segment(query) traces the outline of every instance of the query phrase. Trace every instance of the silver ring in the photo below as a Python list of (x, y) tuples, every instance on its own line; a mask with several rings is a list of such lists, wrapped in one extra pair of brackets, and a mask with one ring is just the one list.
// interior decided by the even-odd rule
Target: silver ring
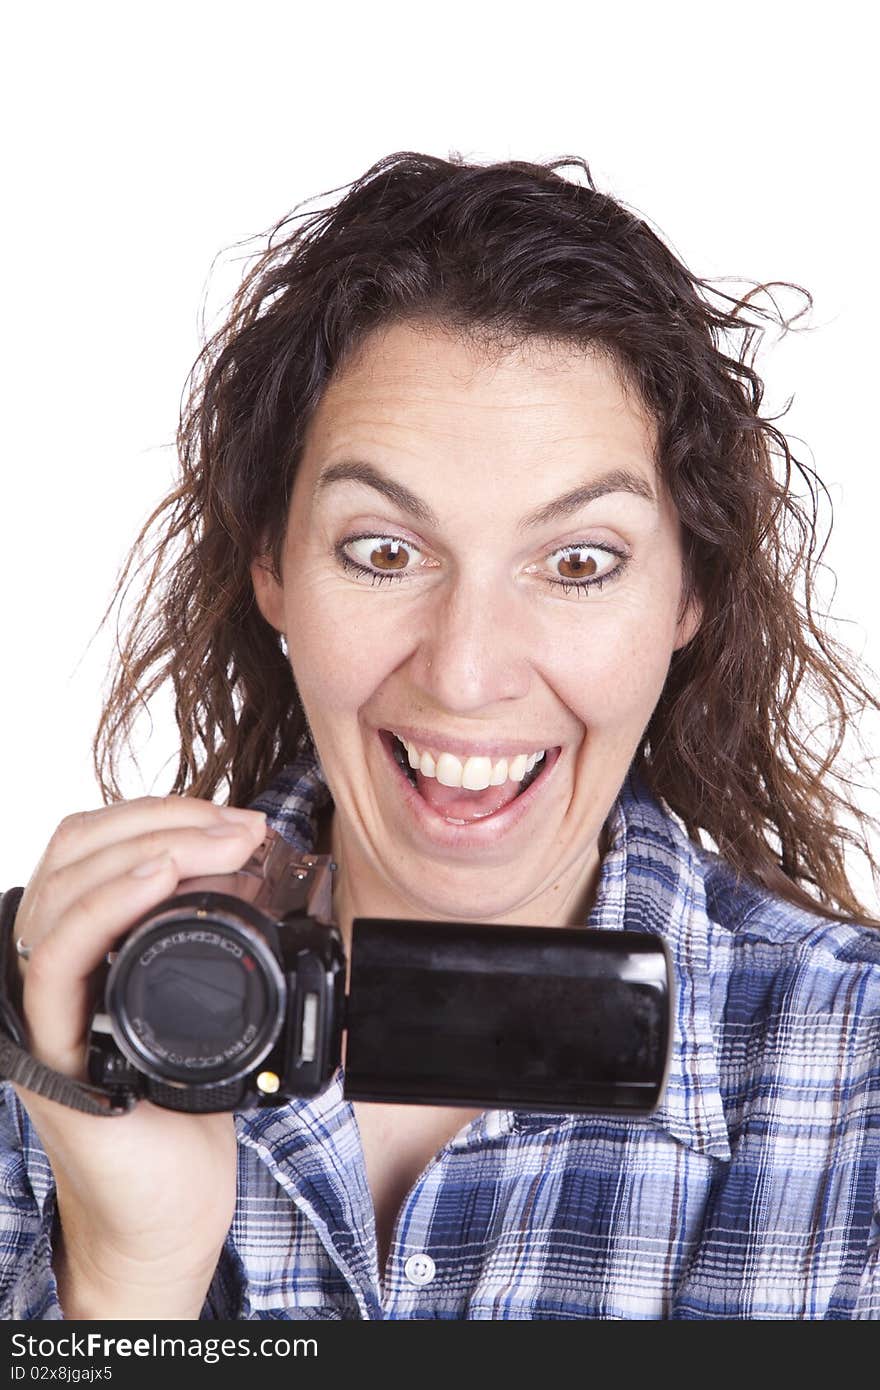
[(15, 947), (17, 955), (24, 960), (28, 960), (31, 956), (32, 948), (21, 939), (17, 939), (15, 943)]

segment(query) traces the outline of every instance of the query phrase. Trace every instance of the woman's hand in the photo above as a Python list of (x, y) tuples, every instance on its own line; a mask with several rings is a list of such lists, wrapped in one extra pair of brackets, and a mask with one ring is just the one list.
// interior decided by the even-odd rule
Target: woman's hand
[[(231, 1114), (191, 1115), (167, 1111), (142, 1100), (129, 1115), (116, 1118), (89, 1116), (16, 1087), (43, 1144), (55, 1175), (62, 1236), (55, 1263), (62, 1307), (67, 1317), (198, 1317), (234, 1212), (236, 1189), (236, 1142)], [(23, 981), (23, 1014), (30, 1052), (55, 1070), (85, 1080), (87, 1036), (94, 996), (93, 975), (109, 951), (141, 915), (175, 891), (180, 880), (200, 875), (235, 871), (243, 865), (266, 833), (263, 813), (223, 809), (203, 800), (175, 796), (147, 797), (68, 817), (59, 825), (28, 884), (18, 908), (14, 934), (30, 948), (29, 960), (20, 962)]]

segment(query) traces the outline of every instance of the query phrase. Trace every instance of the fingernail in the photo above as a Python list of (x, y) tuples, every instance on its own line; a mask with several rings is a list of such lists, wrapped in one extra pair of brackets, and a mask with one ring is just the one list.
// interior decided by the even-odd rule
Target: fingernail
[(205, 829), (203, 833), (209, 836), (222, 838), (239, 837), (245, 826), (241, 821), (237, 825), (229, 824), (210, 827)]
[(158, 857), (140, 864), (130, 871), (131, 876), (138, 877), (147, 877), (155, 874), (169, 866), (171, 856), (166, 853)]

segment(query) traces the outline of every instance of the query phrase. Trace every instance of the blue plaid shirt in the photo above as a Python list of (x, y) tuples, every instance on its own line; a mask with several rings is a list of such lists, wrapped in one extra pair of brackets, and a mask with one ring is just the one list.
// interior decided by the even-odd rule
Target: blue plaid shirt
[[(737, 878), (720, 858), (693, 845), (677, 818), (631, 773), (609, 817), (610, 840), (588, 926), (662, 933), (670, 947), (678, 990), (671, 1071), (661, 1108), (649, 1119), (488, 1111), (463, 1127), (423, 1170), (400, 1209), (386, 1270), (378, 1270), (373, 1209), (355, 1116), (343, 1093), (342, 1069), (318, 1098), (236, 1115), (240, 1183), (237, 1210), (202, 1316), (221, 1319), (880, 1319), (880, 933), (800, 910)], [(62, 1318), (50, 1264), (55, 1192), (51, 1171), (23, 1108), (7, 1084), (0, 1117), (0, 1318)], [(319, 763), (306, 748), (255, 803), (284, 837), (304, 851), (315, 847), (317, 816), (330, 797)]]

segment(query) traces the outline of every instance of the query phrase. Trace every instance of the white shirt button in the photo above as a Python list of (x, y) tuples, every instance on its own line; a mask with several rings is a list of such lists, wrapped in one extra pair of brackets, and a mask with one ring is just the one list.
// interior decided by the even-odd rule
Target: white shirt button
[(436, 1271), (435, 1263), (431, 1257), (424, 1253), (411, 1255), (407, 1260), (404, 1267), (405, 1276), (413, 1285), (420, 1287), (428, 1284), (434, 1279)]

